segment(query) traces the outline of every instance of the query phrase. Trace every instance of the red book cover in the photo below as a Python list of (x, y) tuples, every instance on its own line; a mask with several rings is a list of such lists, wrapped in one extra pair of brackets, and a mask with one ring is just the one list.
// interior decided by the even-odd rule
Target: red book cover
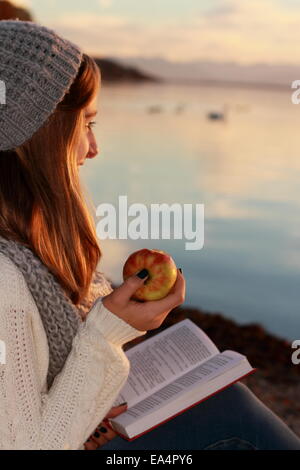
[(164, 423), (183, 413), (187, 410), (206, 400), (212, 396), (220, 392), (225, 389), (244, 378), (253, 373), (257, 370), (257, 368), (253, 368), (253, 370), (252, 370), (243, 376), (238, 378), (238, 379), (225, 386), (202, 399), (186, 408), (171, 416), (165, 420), (152, 427), (137, 435), (131, 438), (129, 438), (121, 433), (112, 428), (108, 420), (106, 423), (109, 427), (111, 429), (117, 434), (121, 437), (130, 442), (145, 434), (153, 429), (154, 429)]

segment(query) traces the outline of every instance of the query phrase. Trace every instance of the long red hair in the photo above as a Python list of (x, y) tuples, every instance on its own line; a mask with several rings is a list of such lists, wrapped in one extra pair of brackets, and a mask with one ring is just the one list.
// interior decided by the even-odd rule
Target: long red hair
[(101, 76), (99, 68), (92, 58), (84, 54), (79, 71), (69, 91), (43, 126), (24, 144), (12, 150), (0, 152), (0, 235), (5, 238), (19, 241), (34, 251), (55, 276), (74, 304), (78, 304), (88, 293), (93, 274), (101, 258), (101, 251), (98, 243), (94, 219), (92, 213), (94, 207), (91, 198), (84, 192), (80, 182), (75, 149), (84, 125), (84, 109), (94, 98), (101, 84)]

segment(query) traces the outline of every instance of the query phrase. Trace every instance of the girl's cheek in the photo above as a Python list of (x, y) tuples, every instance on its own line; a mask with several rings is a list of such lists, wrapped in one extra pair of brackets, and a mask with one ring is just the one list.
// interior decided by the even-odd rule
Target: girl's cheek
[(77, 157), (80, 159), (84, 157), (85, 157), (89, 150), (89, 144), (87, 139), (86, 138), (82, 138), (82, 139), (79, 145), (78, 144), (77, 153)]

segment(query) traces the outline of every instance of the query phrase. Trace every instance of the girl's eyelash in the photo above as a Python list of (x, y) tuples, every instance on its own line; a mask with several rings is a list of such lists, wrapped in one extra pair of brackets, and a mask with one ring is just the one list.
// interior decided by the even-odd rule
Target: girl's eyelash
[(90, 122), (87, 126), (89, 129), (91, 125), (92, 127), (97, 124), (97, 121), (94, 121)]

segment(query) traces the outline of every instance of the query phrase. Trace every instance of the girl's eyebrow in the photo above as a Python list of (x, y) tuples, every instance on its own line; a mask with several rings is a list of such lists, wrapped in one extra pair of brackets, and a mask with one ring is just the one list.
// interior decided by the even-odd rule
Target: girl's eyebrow
[(96, 115), (98, 112), (99, 111), (96, 111), (89, 113), (84, 116), (87, 118), (92, 117)]

